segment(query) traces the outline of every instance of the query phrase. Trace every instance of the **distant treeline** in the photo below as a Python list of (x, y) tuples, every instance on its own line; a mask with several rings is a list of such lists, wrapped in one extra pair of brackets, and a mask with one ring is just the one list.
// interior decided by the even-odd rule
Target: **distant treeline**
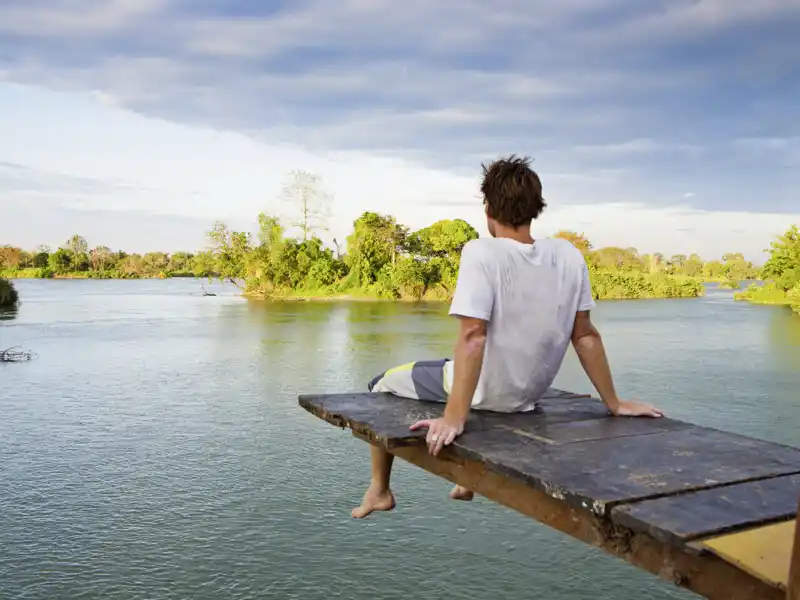
[[(55, 250), (45, 247), (30, 252), (10, 246), (0, 246), (0, 272), (7, 277), (89, 277), (93, 278), (192, 277), (215, 277), (233, 282), (249, 294), (276, 298), (299, 297), (324, 297), (342, 295), (388, 299), (450, 299), (455, 286), (461, 249), (468, 241), (478, 237), (478, 232), (464, 220), (443, 220), (417, 231), (411, 231), (391, 216), (366, 212), (355, 221), (343, 254), (325, 247), (313, 230), (302, 230), (305, 239), (287, 236), (282, 224), (277, 218), (260, 214), (258, 235), (231, 230), (219, 221), (209, 233), (210, 249), (199, 252), (151, 252), (141, 255), (112, 250), (105, 246), (90, 247), (85, 238), (76, 234)], [(572, 242), (584, 255), (590, 270), (595, 298), (599, 299), (661, 297), (691, 297), (703, 294), (702, 280), (737, 281), (755, 278), (759, 271), (739, 253), (726, 254), (721, 260), (703, 261), (698, 255), (665, 257), (659, 253), (640, 255), (635, 248), (609, 247), (594, 249), (584, 235), (563, 231), (555, 234)]]
[(149, 252), (142, 255), (112, 250), (104, 245), (90, 248), (86, 239), (79, 235), (74, 235), (55, 251), (44, 245), (31, 252), (10, 245), (0, 246), (0, 273), (7, 277), (36, 278), (69, 277), (98, 278), (130, 278), (183, 276), (188, 277), (209, 277), (215, 275), (215, 258), (210, 251), (194, 253), (178, 252), (171, 254), (163, 252)]
[[(340, 252), (341, 244), (333, 239), (334, 249), (325, 247), (316, 233), (326, 229), (331, 197), (322, 187), (320, 178), (304, 170), (290, 173), (281, 195), (297, 218), (286, 220), (260, 213), (257, 234), (233, 230), (218, 221), (209, 233), (210, 249), (199, 252), (129, 254), (102, 246), (91, 248), (84, 238), (75, 234), (58, 249), (42, 247), (32, 252), (8, 246), (0, 247), (0, 274), (9, 277), (76, 277), (123, 278), (192, 276), (220, 278), (240, 286), (247, 294), (271, 298), (353, 296), (387, 299), (446, 300), (452, 297), (457, 277), (461, 250), (468, 241), (478, 237), (478, 232), (462, 219), (442, 220), (414, 232), (391, 216), (367, 211), (355, 220), (345, 245), (346, 252)], [(635, 248), (609, 247), (594, 249), (584, 235), (567, 231), (555, 234), (572, 242), (583, 253), (590, 270), (594, 296), (599, 299), (634, 298), (695, 297), (703, 294), (703, 281), (716, 281), (726, 287), (737, 288), (740, 281), (764, 277), (774, 281), (771, 287), (745, 292), (752, 299), (757, 294), (794, 298), (797, 266), (796, 227), (784, 236), (761, 272), (739, 253), (728, 253), (719, 260), (704, 261), (697, 254), (666, 256), (658, 253), (641, 255)], [(288, 235), (288, 231), (300, 231), (298, 236)]]

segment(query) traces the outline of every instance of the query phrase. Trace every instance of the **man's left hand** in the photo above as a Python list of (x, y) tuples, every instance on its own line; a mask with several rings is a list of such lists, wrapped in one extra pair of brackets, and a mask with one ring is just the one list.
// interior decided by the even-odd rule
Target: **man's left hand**
[(428, 428), (426, 441), (429, 451), (432, 455), (436, 456), (443, 447), (452, 443), (457, 436), (464, 432), (464, 421), (458, 421), (442, 418), (421, 420), (410, 426), (410, 430), (417, 430), (423, 428)]

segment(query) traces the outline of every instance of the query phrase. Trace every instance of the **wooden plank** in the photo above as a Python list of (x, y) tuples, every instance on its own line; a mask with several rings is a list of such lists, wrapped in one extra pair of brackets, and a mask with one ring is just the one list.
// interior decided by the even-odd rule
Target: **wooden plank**
[(597, 515), (586, 509), (570, 506), (543, 492), (529, 487), (522, 482), (508, 478), (491, 470), (482, 462), (461, 458), (453, 453), (443, 453), (436, 457), (431, 456), (423, 446), (394, 447), (393, 454), (429, 472), (471, 489), (477, 493), (630, 563), (680, 587), (688, 589), (710, 600), (783, 600), (783, 592), (765, 582), (746, 573), (714, 554), (702, 554), (663, 544), (645, 533), (637, 532), (612, 524), (607, 517)]
[[(482, 431), (494, 428), (551, 444), (558, 444), (584, 440), (601, 439), (673, 430), (693, 426), (679, 421), (667, 419), (608, 419), (609, 413), (601, 401), (564, 392), (562, 396), (545, 397), (535, 411), (527, 413), (496, 413), (475, 411), (470, 414), (466, 429), (470, 431)], [(389, 446), (401, 446), (415, 443), (426, 433), (409, 431), (407, 427), (417, 420), (441, 416), (444, 404), (403, 399), (386, 393), (361, 393), (314, 396), (300, 396), (300, 404), (310, 410), (325, 412), (325, 420), (337, 419), (368, 429)]]
[[(575, 506), (588, 507), (603, 514), (614, 505), (747, 481), (800, 473), (800, 450), (668, 419), (610, 419), (601, 403), (590, 400), (564, 399), (544, 403), (539, 414), (498, 415), (474, 412), (470, 415), (465, 432), (448, 450), (464, 458), (485, 462), (493, 471), (521, 481)], [(315, 415), (339, 426), (348, 427), (389, 448), (420, 444), (423, 433), (408, 432), (408, 425), (418, 419), (439, 416), (442, 405), (398, 398), (389, 394), (345, 394), (300, 397), (300, 404)]]
[(790, 559), (792, 543), (796, 528), (796, 519), (767, 525), (723, 535), (700, 541), (699, 545), (747, 573), (782, 591), (786, 590), (789, 578)]
[[(388, 447), (401, 446), (418, 443), (425, 435), (424, 431), (410, 432), (407, 427), (417, 420), (441, 416), (444, 404), (403, 399), (387, 393), (356, 393), (354, 394), (302, 395), (298, 398), (301, 406), (331, 423), (370, 432), (373, 437)], [(557, 423), (596, 419), (604, 419), (609, 413), (600, 402), (583, 395), (551, 389), (535, 412), (527, 414), (501, 414), (476, 411), (470, 414), (466, 429), (472, 431), (492, 428), (500, 424), (525, 431), (530, 426), (543, 427)]]
[(492, 430), (464, 433), (453, 447), (457, 453), (484, 461), (497, 471), (558, 496), (569, 503), (590, 507), (602, 513), (619, 504), (751, 480), (800, 473), (800, 450), (715, 430), (693, 426), (683, 429), (649, 434), (573, 443), (554, 446)]
[(800, 600), (800, 500), (799, 502), (795, 527), (795, 532), (791, 555), (789, 577), (787, 593), (787, 600)]
[(721, 534), (737, 529), (749, 528), (792, 518), (797, 512), (797, 499), (800, 494), (800, 475), (793, 475), (732, 485), (618, 506), (611, 511), (613, 521), (637, 530), (646, 531), (654, 537), (667, 543), (679, 545), (698, 538)]

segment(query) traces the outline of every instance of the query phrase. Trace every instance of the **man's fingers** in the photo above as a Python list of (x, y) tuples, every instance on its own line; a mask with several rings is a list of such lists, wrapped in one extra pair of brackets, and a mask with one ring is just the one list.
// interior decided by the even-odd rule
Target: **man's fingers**
[(432, 454), (434, 453), (434, 449), (439, 437), (438, 427), (434, 423), (434, 426), (429, 428), (427, 433), (426, 440), (428, 447), (429, 452)]
[(443, 437), (438, 437), (438, 438), (434, 443), (434, 447), (432, 451), (432, 453), (434, 456), (438, 455), (444, 444), (445, 438)]
[(436, 440), (431, 439), (431, 443), (429, 444), (430, 452), (435, 456), (439, 454), (443, 447), (451, 444), (459, 433), (454, 429), (445, 429), (440, 432), (439, 431), (435, 434)]
[(441, 436), (439, 423), (432, 423), (431, 427), (429, 428), (427, 433), (426, 440), (428, 448), (430, 454), (435, 454), (436, 450), (437, 443), (439, 442)]
[(421, 420), (416, 422), (409, 427), (409, 429), (413, 431), (422, 428), (429, 427), (432, 420), (426, 419), (425, 420)]

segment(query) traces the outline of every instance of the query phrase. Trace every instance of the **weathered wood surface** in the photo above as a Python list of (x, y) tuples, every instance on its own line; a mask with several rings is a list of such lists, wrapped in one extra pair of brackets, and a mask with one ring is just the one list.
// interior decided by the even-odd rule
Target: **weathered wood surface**
[[(439, 416), (444, 405), (399, 398), (388, 394), (367, 393), (299, 396), (299, 403), (309, 412), (337, 426), (350, 428), (355, 434), (447, 479), (474, 488), (477, 492), (711, 598), (782, 598), (785, 594), (771, 583), (746, 573), (689, 541), (794, 517), (800, 488), (800, 449), (697, 426), (672, 419), (613, 419), (598, 399), (551, 389), (535, 412), (525, 414), (471, 413), (464, 433), (437, 458), (429, 456), (423, 446), (424, 431), (412, 432), (407, 427), (417, 420)], [(726, 595), (714, 595), (715, 584), (723, 585)], [(714, 571), (715, 575), (702, 574), (702, 569)], [(513, 495), (503, 490), (514, 487)]]
[(721, 534), (746, 527), (752, 527), (789, 519), (797, 513), (797, 500), (800, 496), (800, 475), (791, 475), (730, 485), (622, 505), (614, 508), (611, 513), (614, 521), (634, 529), (647, 531), (656, 538), (668, 543), (679, 544), (703, 537)]
[(789, 577), (787, 595), (787, 600), (800, 600), (800, 505), (799, 503), (795, 526), (795, 530), (791, 556)]

